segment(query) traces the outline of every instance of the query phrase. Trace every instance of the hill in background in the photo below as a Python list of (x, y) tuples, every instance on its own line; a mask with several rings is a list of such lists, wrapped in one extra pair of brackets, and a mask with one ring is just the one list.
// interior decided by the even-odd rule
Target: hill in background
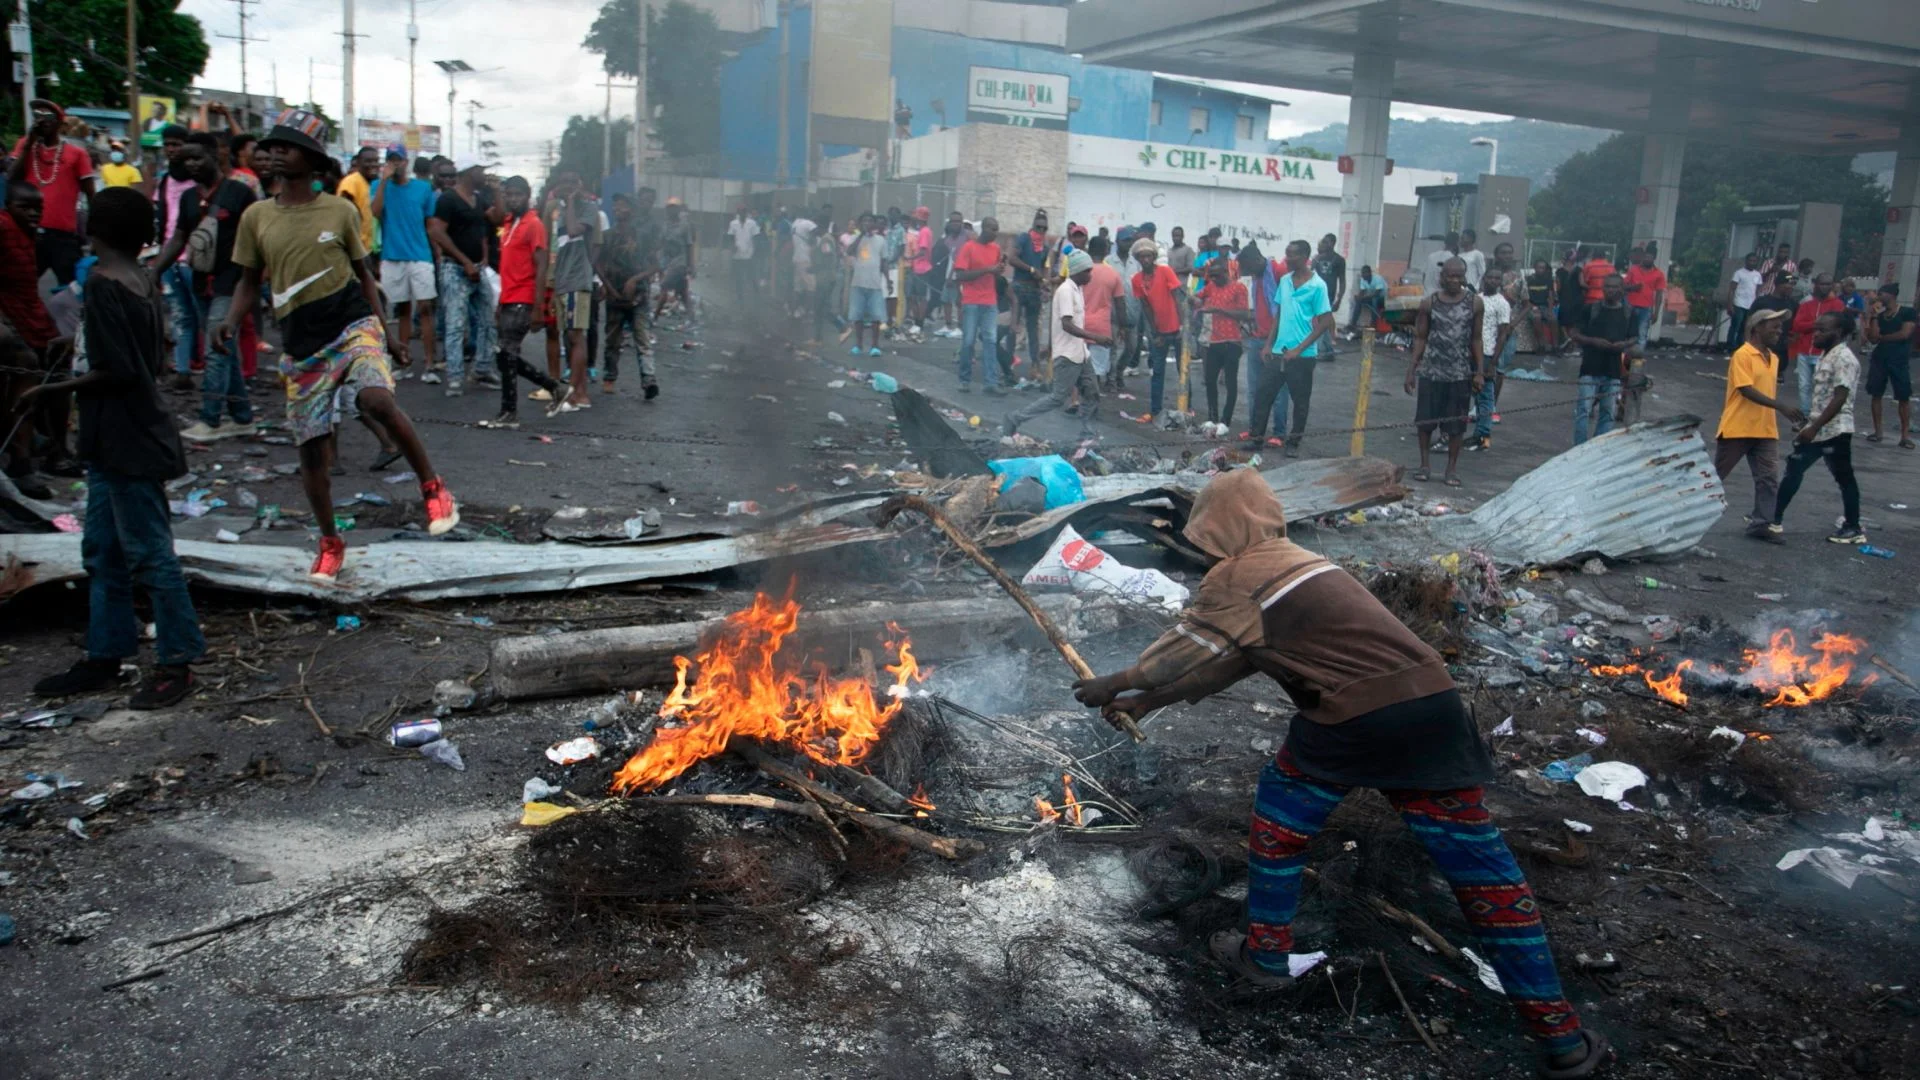
[[(1393, 119), (1390, 126), (1388, 155), (1405, 166), (1456, 172), (1464, 183), (1473, 181), (1486, 169), (1488, 149), (1469, 144), (1475, 136), (1499, 139), (1499, 167), (1501, 174), (1528, 176), (1535, 191), (1544, 186), (1553, 171), (1574, 154), (1594, 147), (1611, 135), (1609, 131), (1548, 122), (1519, 119), (1487, 123)], [(1324, 151), (1337, 156), (1346, 151), (1347, 125), (1341, 122), (1288, 140), (1288, 145)]]

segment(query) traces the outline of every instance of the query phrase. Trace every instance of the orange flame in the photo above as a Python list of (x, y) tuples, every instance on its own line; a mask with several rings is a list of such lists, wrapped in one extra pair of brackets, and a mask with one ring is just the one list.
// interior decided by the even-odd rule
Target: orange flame
[(615, 775), (612, 786), (617, 795), (653, 789), (677, 777), (698, 762), (723, 752), (732, 737), (754, 738), (783, 743), (824, 764), (856, 765), (865, 758), (904, 703), (909, 682), (924, 679), (905, 635), (886, 645), (898, 658), (884, 669), (895, 677), (881, 705), (869, 683), (860, 678), (836, 678), (818, 664), (810, 676), (775, 659), (783, 642), (796, 628), (800, 606), (789, 597), (778, 601), (757, 593), (751, 608), (731, 614), (694, 661), (675, 656), (676, 682), (657, 715), (681, 726), (657, 728), (651, 743), (628, 760)]
[(1681, 660), (1671, 675), (1663, 679), (1655, 679), (1651, 673), (1642, 673), (1648, 687), (1665, 700), (1677, 705), (1686, 706), (1690, 698), (1681, 688), (1683, 673), (1692, 668), (1694, 663), (1692, 660)]
[(926, 792), (924, 783), (917, 783), (913, 793), (907, 797), (907, 802), (915, 808), (915, 817), (927, 817), (937, 806), (931, 801)]
[(1781, 629), (1773, 634), (1766, 650), (1745, 650), (1747, 666), (1746, 679), (1760, 689), (1778, 691), (1765, 705), (1769, 707), (1783, 705), (1800, 707), (1828, 697), (1849, 680), (1854, 664), (1845, 658), (1864, 650), (1864, 642), (1851, 636), (1823, 633), (1813, 641), (1811, 647), (1820, 656), (1817, 660), (1798, 651), (1795, 636), (1790, 629)]
[(1062, 775), (1064, 797), (1063, 806), (1067, 817), (1070, 823), (1075, 826), (1080, 826), (1084, 825), (1082, 808), (1075, 794), (1073, 786), (1073, 777), (1069, 774)]
[(1038, 815), (1042, 824), (1058, 821), (1061, 815), (1045, 797), (1036, 796), (1033, 801)]

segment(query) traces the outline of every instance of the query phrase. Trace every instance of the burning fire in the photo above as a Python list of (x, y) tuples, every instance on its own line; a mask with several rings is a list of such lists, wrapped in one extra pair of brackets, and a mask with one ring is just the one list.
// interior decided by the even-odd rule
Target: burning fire
[(1827, 697), (1849, 680), (1854, 663), (1843, 658), (1859, 653), (1865, 642), (1851, 636), (1822, 633), (1810, 646), (1819, 656), (1818, 661), (1797, 651), (1795, 638), (1791, 630), (1782, 629), (1774, 633), (1766, 650), (1745, 650), (1744, 656), (1748, 667), (1746, 677), (1756, 688), (1778, 691), (1765, 705), (1769, 707), (1778, 705), (1803, 706)]
[[(1774, 693), (1764, 706), (1804, 706), (1828, 697), (1849, 681), (1855, 665), (1848, 658), (1864, 650), (1864, 642), (1852, 636), (1822, 632), (1810, 645), (1817, 657), (1799, 651), (1794, 633), (1789, 629), (1776, 630), (1765, 649), (1744, 649), (1744, 669), (1730, 677), (1742, 683)], [(1691, 700), (1682, 687), (1684, 674), (1695, 667), (1693, 660), (1681, 660), (1664, 679), (1636, 663), (1621, 665), (1588, 665), (1589, 672), (1611, 677), (1639, 674), (1649, 688), (1665, 700), (1684, 707)], [(1716, 664), (1712, 669), (1717, 675), (1721, 671)]]
[(1080, 826), (1084, 825), (1082, 809), (1073, 789), (1073, 777), (1069, 774), (1063, 774), (1062, 778), (1064, 795), (1063, 800), (1064, 811), (1071, 824), (1075, 826)]
[(1036, 796), (1033, 800), (1036, 812), (1042, 825), (1060, 820), (1064, 814), (1069, 824), (1082, 827), (1085, 823), (1085, 816), (1082, 806), (1075, 793), (1071, 774), (1062, 774), (1063, 798), (1061, 805), (1058, 809), (1043, 796)]
[(924, 783), (917, 783), (913, 793), (907, 797), (907, 802), (915, 808), (915, 817), (927, 817), (937, 806), (931, 801), (926, 792)]
[(749, 609), (733, 613), (695, 660), (675, 656), (676, 684), (657, 713), (660, 718), (680, 726), (657, 728), (652, 742), (626, 762), (614, 777), (612, 788), (617, 795), (653, 789), (675, 778), (701, 760), (723, 753), (732, 737), (754, 738), (785, 744), (824, 764), (856, 765), (865, 758), (904, 703), (909, 682), (924, 679), (905, 634), (885, 644), (898, 661), (884, 668), (895, 680), (880, 700), (865, 678), (835, 678), (820, 664), (809, 675), (776, 659), (783, 642), (796, 628), (800, 607), (789, 597), (778, 601), (759, 593)]
[(1059, 820), (1060, 814), (1048, 800), (1040, 796), (1036, 796), (1033, 801), (1038, 815), (1042, 824), (1054, 822)]

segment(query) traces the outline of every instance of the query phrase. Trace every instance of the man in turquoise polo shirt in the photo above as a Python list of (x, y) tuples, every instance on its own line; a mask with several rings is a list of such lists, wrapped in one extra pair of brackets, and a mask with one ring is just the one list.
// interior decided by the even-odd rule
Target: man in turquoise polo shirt
[[(1291, 432), (1284, 440), (1286, 457), (1299, 457), (1311, 399), (1314, 373), (1322, 339), (1330, 340), (1335, 324), (1326, 284), (1311, 267), (1312, 245), (1303, 240), (1294, 240), (1286, 247), (1286, 263), (1289, 273), (1276, 281), (1273, 298), (1276, 315), (1274, 337), (1263, 363), (1253, 405), (1252, 428), (1248, 434), (1248, 448), (1257, 450), (1266, 444), (1266, 425), (1281, 387), (1286, 386), (1291, 400)], [(1283, 442), (1276, 431), (1275, 445)]]

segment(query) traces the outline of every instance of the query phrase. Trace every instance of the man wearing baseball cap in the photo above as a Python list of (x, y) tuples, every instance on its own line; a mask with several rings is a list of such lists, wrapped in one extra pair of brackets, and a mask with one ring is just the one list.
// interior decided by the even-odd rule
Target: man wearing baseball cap
[(1004, 422), (1004, 433), (1010, 436), (1026, 421), (1047, 412), (1064, 408), (1076, 387), (1081, 395), (1080, 439), (1094, 438), (1093, 422), (1097, 414), (1100, 395), (1099, 378), (1093, 374), (1088, 345), (1111, 347), (1111, 336), (1086, 329), (1083, 288), (1092, 277), (1093, 259), (1086, 251), (1076, 250), (1068, 255), (1065, 266), (1066, 277), (1054, 291), (1052, 299), (1052, 390), (1045, 398), (1007, 416)]
[(1784, 543), (1783, 529), (1774, 522), (1779, 483), (1779, 415), (1787, 416), (1796, 426), (1805, 422), (1805, 414), (1792, 403), (1778, 399), (1779, 358), (1774, 348), (1787, 327), (1788, 311), (1775, 309), (1752, 310), (1745, 325), (1746, 340), (1730, 358), (1725, 396), (1715, 447), (1715, 468), (1723, 483), (1740, 461), (1746, 460), (1753, 478), (1755, 504), (1747, 519), (1747, 536), (1775, 543)]
[(227, 348), (244, 314), (258, 302), (263, 275), (274, 281), (273, 308), (283, 336), (280, 370), (286, 385), (288, 425), (298, 449), (301, 478), (321, 532), (320, 549), (309, 575), (318, 581), (333, 582), (343, 566), (345, 545), (335, 526), (329, 476), (331, 435), (339, 421), (339, 392), (350, 393), (359, 411), (389, 433), (419, 477), (431, 535), (443, 535), (460, 521), (455, 500), (439, 477), (410, 421), (394, 399), (380, 292), (367, 265), (357, 212), (345, 199), (315, 191), (314, 179), (330, 158), (324, 144), (327, 122), (305, 110), (284, 110), (262, 143), (282, 181), (277, 196), (251, 204), (241, 218), (232, 258), (244, 270), (227, 317), (211, 331), (216, 348)]

